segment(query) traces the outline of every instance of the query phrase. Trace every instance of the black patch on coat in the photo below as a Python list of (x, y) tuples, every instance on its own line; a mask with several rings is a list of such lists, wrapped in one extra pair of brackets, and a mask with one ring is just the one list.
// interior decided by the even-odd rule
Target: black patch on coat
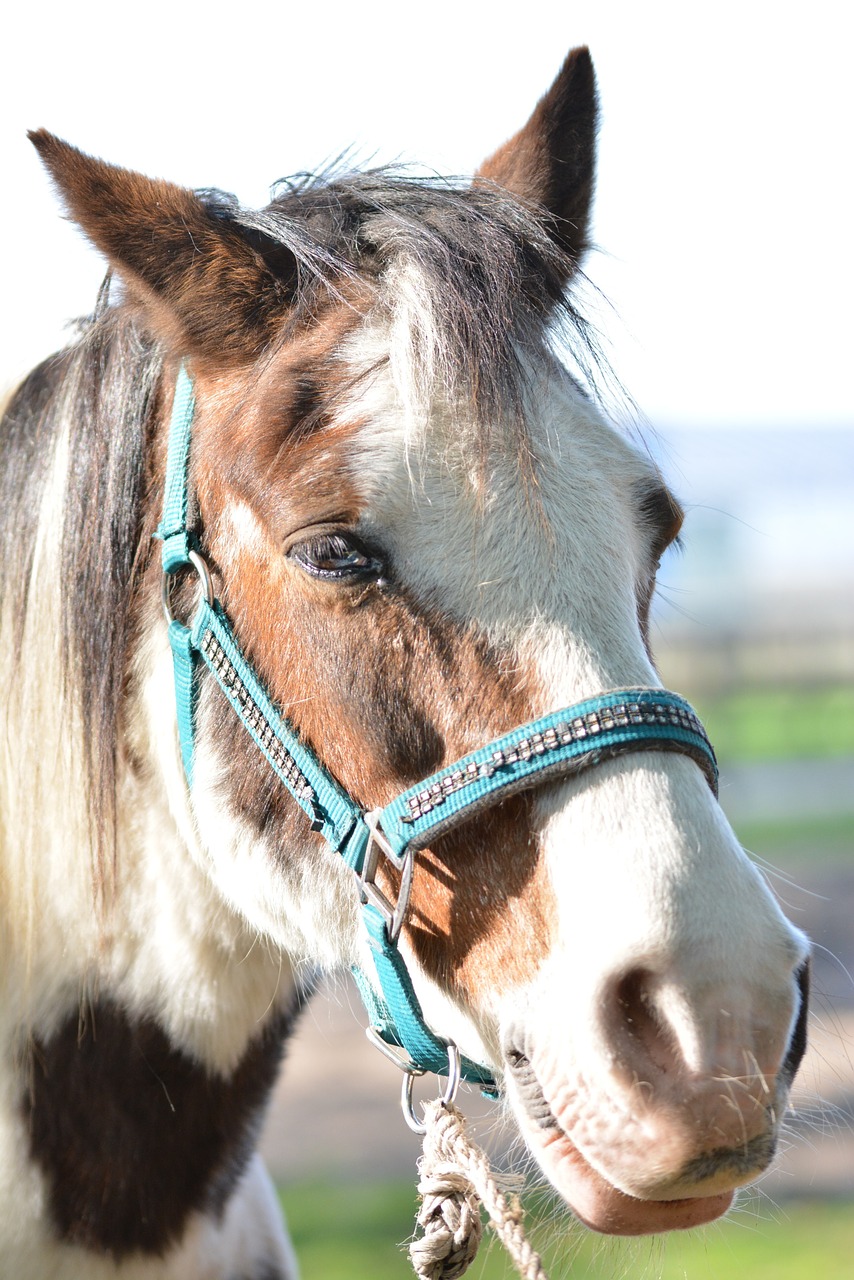
[(294, 1025), (299, 999), (292, 1008), (272, 1019), (249, 1045), (230, 1077), (214, 1074), (171, 1043), (154, 1019), (133, 1020), (108, 1000), (93, 1004), (82, 1024), (76, 1011), (49, 1040), (32, 1042), (31, 1085), (21, 1104), (29, 1130), (31, 1156), (44, 1175), (50, 1216), (58, 1236), (65, 1242), (122, 1260), (136, 1252), (161, 1255), (180, 1240), (193, 1213), (221, 1214), (254, 1150), (265, 1104), (277, 1076), (286, 1039)]

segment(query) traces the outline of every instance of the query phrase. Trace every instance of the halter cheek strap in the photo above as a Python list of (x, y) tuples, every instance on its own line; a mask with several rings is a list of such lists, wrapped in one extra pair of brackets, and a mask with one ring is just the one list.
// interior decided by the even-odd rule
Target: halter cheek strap
[[(446, 1075), (455, 1065), (455, 1049), (428, 1028), (397, 943), (407, 913), (415, 856), (420, 849), (513, 793), (586, 770), (615, 755), (640, 751), (677, 751), (698, 763), (716, 795), (717, 769), (714, 752), (694, 711), (680, 696), (661, 689), (626, 689), (603, 694), (518, 728), (421, 781), (381, 809), (366, 813), (331, 775), (274, 704), (243, 652), (214, 593), (212, 580), (189, 522), (189, 461), (195, 405), (192, 381), (182, 364), (177, 379), (171, 419), (163, 513), (156, 535), (162, 540), (163, 596), (174, 667), (178, 731), (187, 784), (192, 785), (200, 665), (205, 664), (265, 759), (333, 852), (342, 857), (357, 877), (364, 924), (381, 993), (362, 973), (355, 974), (372, 1023), (374, 1039), (410, 1076), (428, 1071)], [(189, 626), (172, 616), (171, 591), (175, 575), (191, 568), (199, 577), (201, 593)], [(459, 1064), (462, 1077), (494, 1093), (492, 1070), (462, 1057)], [(392, 864), (399, 876), (398, 894), (393, 902), (377, 884), (376, 873), (383, 858)]]

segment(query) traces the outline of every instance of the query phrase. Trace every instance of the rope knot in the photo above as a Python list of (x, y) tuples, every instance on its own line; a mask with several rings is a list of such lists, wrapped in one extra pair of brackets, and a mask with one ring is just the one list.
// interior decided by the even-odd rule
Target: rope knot
[(424, 1234), (410, 1244), (410, 1257), (418, 1280), (458, 1280), (467, 1270), (476, 1256), (482, 1235), (479, 1199), (467, 1178), (449, 1168), (434, 1169), (429, 1175), (422, 1174), (418, 1187), (422, 1202), (416, 1221)]
[(466, 1272), (476, 1256), (483, 1232), (481, 1205), (486, 1209), (490, 1224), (504, 1244), (524, 1280), (547, 1280), (541, 1261), (528, 1242), (524, 1232), (521, 1203), (515, 1196), (508, 1200), (499, 1188), (483, 1151), (467, 1137), (464, 1115), (453, 1105), (436, 1100), (426, 1104), (424, 1118), (426, 1128), (418, 1189), (422, 1202), (416, 1221), (424, 1234), (410, 1244), (409, 1253), (418, 1280), (456, 1280)]

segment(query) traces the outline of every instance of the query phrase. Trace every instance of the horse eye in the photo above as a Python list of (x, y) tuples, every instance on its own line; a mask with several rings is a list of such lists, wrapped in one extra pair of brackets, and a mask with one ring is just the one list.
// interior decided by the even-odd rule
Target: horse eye
[(319, 535), (294, 545), (287, 554), (304, 570), (315, 577), (337, 581), (360, 580), (371, 578), (380, 579), (384, 569), (384, 564), (353, 536), (335, 533)]

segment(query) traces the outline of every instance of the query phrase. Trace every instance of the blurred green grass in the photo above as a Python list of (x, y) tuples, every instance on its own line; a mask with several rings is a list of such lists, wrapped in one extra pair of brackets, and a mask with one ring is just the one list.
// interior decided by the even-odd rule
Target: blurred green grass
[(772, 688), (745, 688), (712, 698), (697, 697), (694, 701), (722, 762), (795, 759), (822, 759), (849, 755), (854, 756), (854, 688), (845, 685), (817, 686), (792, 685)]
[(736, 833), (744, 848), (775, 866), (793, 868), (818, 866), (828, 868), (854, 864), (854, 812), (811, 817), (780, 820), (744, 821), (736, 823)]
[[(854, 1272), (854, 1203), (791, 1202), (779, 1208), (753, 1199), (722, 1222), (704, 1229), (661, 1238), (621, 1241), (596, 1236), (579, 1227), (566, 1224), (533, 1228), (532, 1239), (542, 1254), (551, 1280), (754, 1280), (850, 1280)], [(415, 1193), (413, 1181), (377, 1182), (367, 1179), (351, 1185), (308, 1182), (289, 1185), (281, 1194), (304, 1280), (413, 1280), (404, 1244), (414, 1223)], [(480, 1255), (467, 1274), (471, 1280), (511, 1280), (516, 1274), (502, 1249), (486, 1234)], [(536, 1222), (535, 1206), (530, 1217)]]
[(848, 796), (841, 796), (838, 813), (737, 822), (736, 831), (744, 847), (778, 866), (816, 865), (837, 866), (854, 858), (854, 688), (844, 685), (822, 686), (794, 686), (742, 689), (711, 698), (693, 700), (706, 726), (722, 766), (768, 762), (852, 758), (851, 788)]

